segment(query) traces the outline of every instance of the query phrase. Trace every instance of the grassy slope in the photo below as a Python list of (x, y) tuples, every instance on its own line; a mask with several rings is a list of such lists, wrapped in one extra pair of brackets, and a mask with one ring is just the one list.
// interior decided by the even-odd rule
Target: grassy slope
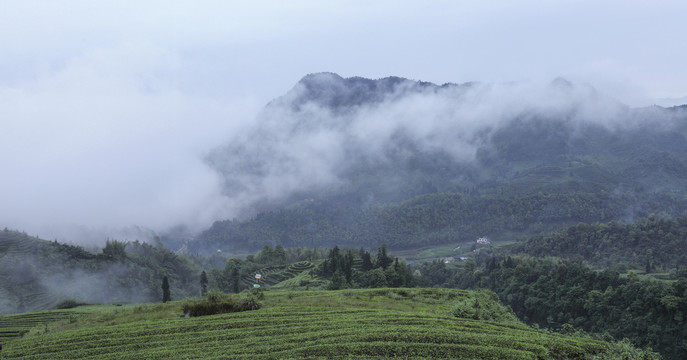
[(36, 359), (119, 359), (142, 358), (150, 359), (185, 358), (330, 358), (334, 357), (361, 358), (377, 357), (499, 359), (519, 359), (582, 358), (608, 350), (608, 343), (586, 338), (567, 336), (533, 329), (518, 323), (501, 323), (458, 318), (451, 315), (452, 304), (467, 295), (467, 291), (440, 289), (366, 289), (356, 290), (299, 292), (287, 291), (267, 291), (261, 310), (194, 318), (181, 318), (181, 302), (162, 304), (102, 308), (99, 312), (48, 327), (48, 333), (34, 332), (23, 338), (7, 341), (2, 352), (3, 359), (31, 358)]

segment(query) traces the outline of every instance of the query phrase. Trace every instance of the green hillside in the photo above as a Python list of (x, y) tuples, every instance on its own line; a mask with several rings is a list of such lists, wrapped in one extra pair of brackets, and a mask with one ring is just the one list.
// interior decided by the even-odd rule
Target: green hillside
[[(289, 246), (376, 246), (384, 242), (396, 250), (455, 243), (487, 235), (492, 238), (528, 236), (585, 222), (631, 221), (654, 214), (667, 218), (681, 216), (687, 209), (687, 111), (659, 108), (631, 109), (604, 98), (592, 90), (582, 101), (573, 96), (575, 85), (562, 81), (554, 82), (548, 91), (566, 100), (555, 110), (536, 104), (517, 111), (505, 111), (477, 126), (470, 121), (470, 113), (462, 113), (461, 97), (481, 87), (473, 84), (440, 86), (396, 78), (374, 80), (358, 78), (345, 79), (333, 74), (315, 74), (305, 77), (293, 91), (267, 105), (253, 132), (211, 152), (207, 162), (223, 177), (225, 195), (241, 199), (265, 193), (249, 205), (244, 218), (219, 220), (187, 245), (190, 252), (209, 255), (218, 249), (233, 251), (258, 250), (265, 244)], [(398, 101), (423, 96), (446, 106), (415, 114), (407, 108), (409, 119), (370, 115), (395, 107)], [(340, 141), (313, 150), (306, 145), (319, 140), (322, 132)], [(389, 132), (369, 139), (359, 128), (388, 127)], [(418, 136), (409, 124), (426, 122), (431, 136)], [(330, 182), (313, 180), (307, 171), (326, 173)], [(588, 104), (604, 103), (603, 107), (587, 109)], [(443, 119), (441, 123), (432, 123), (434, 117)]]
[(198, 276), (202, 270), (186, 258), (176, 255), (169, 250), (138, 242), (126, 243), (115, 241), (108, 241), (100, 253), (89, 252), (82, 247), (43, 240), (20, 232), (5, 229), (0, 232), (0, 313), (22, 312), (49, 309), (62, 300), (73, 299), (81, 302), (98, 303), (131, 303), (161, 300), (161, 282), (164, 274), (170, 278), (172, 298), (182, 298), (199, 294)]
[[(3, 359), (125, 359), (138, 358), (152, 359), (187, 358), (218, 359), (349, 358), (392, 358), (531, 359), (622, 359), (655, 359), (655, 354), (638, 350), (625, 343), (613, 344), (583, 336), (564, 335), (531, 328), (507, 318), (507, 311), (499, 304), (472, 292), (441, 289), (371, 289), (357, 290), (302, 292), (277, 291), (265, 293), (260, 310), (184, 319), (181, 312), (182, 302), (152, 305), (128, 306), (113, 310), (103, 308), (101, 312), (82, 316), (69, 322), (57, 323), (22, 338), (6, 341), (2, 353)], [(485, 318), (495, 319), (494, 314), (501, 314), (502, 320), (479, 320)]]
[(542, 234), (529, 238), (515, 246), (511, 251), (525, 253), (536, 256), (552, 256), (581, 259), (600, 268), (617, 267), (627, 267), (648, 272), (665, 272), (683, 269), (687, 266), (687, 218), (665, 219), (653, 216), (628, 224), (613, 222), (605, 223), (581, 224), (548, 234)]

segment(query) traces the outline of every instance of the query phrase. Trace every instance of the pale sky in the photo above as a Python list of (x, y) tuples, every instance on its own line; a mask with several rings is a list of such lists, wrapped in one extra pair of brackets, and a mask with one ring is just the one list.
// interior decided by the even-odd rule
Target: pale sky
[(159, 230), (182, 221), (202, 228), (224, 214), (218, 197), (217, 178), (201, 161), (204, 155), (252, 120), (264, 104), (288, 91), (305, 74), (324, 71), (371, 78), (397, 76), (437, 83), (478, 81), (497, 82), (551, 79), (561, 76), (574, 82), (587, 83), (629, 105), (671, 104), (669, 97), (687, 101), (687, 26), (685, 1), (535, 1), (74, 1), (0, 0), (0, 225), (50, 238), (59, 236), (44, 227), (65, 224), (91, 227), (120, 227), (135, 224)]

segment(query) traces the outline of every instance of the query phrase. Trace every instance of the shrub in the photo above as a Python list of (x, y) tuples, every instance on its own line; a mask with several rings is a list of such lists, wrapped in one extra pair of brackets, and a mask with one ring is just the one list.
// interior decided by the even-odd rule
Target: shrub
[(477, 320), (498, 321), (510, 321), (515, 322), (519, 320), (513, 313), (511, 309), (501, 304), (497, 296), (494, 292), (487, 290), (479, 290), (470, 293), (458, 300), (452, 309), (452, 314), (457, 317), (466, 318)]
[(83, 305), (88, 305), (87, 303), (76, 301), (78, 300), (72, 299), (66, 299), (57, 303), (55, 306), (56, 309), (68, 309)]
[(241, 297), (231, 296), (218, 292), (214, 291), (209, 293), (203, 298), (190, 300), (186, 301), (183, 306), (183, 313), (193, 317), (236, 312), (255, 310), (259, 309), (261, 305), (254, 296), (247, 296)]

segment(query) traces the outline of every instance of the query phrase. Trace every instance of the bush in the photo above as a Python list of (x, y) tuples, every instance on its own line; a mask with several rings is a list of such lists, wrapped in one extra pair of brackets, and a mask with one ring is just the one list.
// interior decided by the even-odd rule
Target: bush
[(608, 348), (604, 353), (592, 357), (592, 359), (616, 360), (657, 360), (661, 359), (661, 356), (650, 349), (641, 349), (637, 348), (627, 339), (623, 339), (622, 341), (611, 343)]
[(214, 291), (209, 293), (203, 298), (186, 301), (183, 306), (183, 313), (193, 317), (236, 312), (255, 310), (259, 309), (261, 305), (254, 296), (237, 297), (224, 294), (219, 292)]
[(72, 299), (66, 299), (57, 303), (55, 306), (56, 309), (68, 309), (83, 305), (88, 305), (87, 303), (76, 301), (78, 300)]
[(505, 306), (499, 301), (498, 297), (494, 292), (487, 290), (478, 290), (468, 293), (468, 295), (458, 300), (452, 309), (452, 314), (457, 317), (479, 320), (496, 321), (508, 321), (515, 322), (519, 320), (515, 316), (510, 308)]

